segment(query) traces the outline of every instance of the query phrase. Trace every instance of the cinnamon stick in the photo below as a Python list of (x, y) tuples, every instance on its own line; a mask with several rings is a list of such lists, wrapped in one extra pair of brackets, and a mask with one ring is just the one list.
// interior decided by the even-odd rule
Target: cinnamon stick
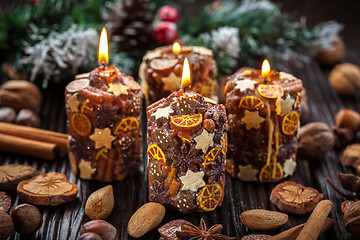
[[(269, 240), (295, 240), (303, 228), (305, 224), (301, 224), (287, 230), (280, 233), (268, 239)], [(327, 231), (329, 229), (335, 224), (335, 221), (332, 219), (331, 218), (327, 218), (324, 225), (323, 226), (320, 234)]]
[(320, 234), (322, 228), (332, 208), (332, 203), (328, 200), (321, 200), (317, 205), (308, 219), (300, 233), (296, 239), (297, 240), (316, 240)]
[(43, 142), (52, 143), (56, 145), (60, 151), (64, 153), (68, 153), (69, 152), (68, 143), (68, 139), (69, 135), (61, 133), (30, 127), (7, 123), (0, 122), (0, 133), (19, 137)]
[(54, 159), (57, 149), (56, 145), (54, 143), (50, 143), (33, 140), (28, 139), (10, 135), (0, 133), (0, 151), (21, 154), (45, 159), (50, 160)]

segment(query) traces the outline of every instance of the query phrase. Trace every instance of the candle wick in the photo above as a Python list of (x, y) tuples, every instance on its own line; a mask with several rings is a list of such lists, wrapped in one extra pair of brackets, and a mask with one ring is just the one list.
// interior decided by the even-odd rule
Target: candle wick
[(264, 84), (267, 84), (267, 77), (265, 77), (264, 80)]
[(104, 72), (105, 71), (105, 67), (106, 67), (104, 62), (103, 67)]

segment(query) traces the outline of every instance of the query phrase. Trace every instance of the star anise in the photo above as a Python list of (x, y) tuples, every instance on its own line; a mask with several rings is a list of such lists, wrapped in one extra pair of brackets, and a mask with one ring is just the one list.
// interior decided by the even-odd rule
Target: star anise
[(217, 224), (213, 226), (209, 229), (207, 229), (205, 222), (203, 218), (201, 218), (200, 225), (200, 227), (196, 227), (196, 226), (190, 223), (186, 223), (181, 226), (182, 231), (178, 231), (177, 230), (176, 235), (179, 240), (228, 240), (235, 239), (237, 238), (231, 237), (230, 237), (220, 234), (223, 228), (221, 224)]
[(152, 189), (152, 191), (149, 197), (150, 200), (153, 201), (157, 202), (162, 204), (167, 203), (170, 196), (168, 192), (169, 191), (165, 191), (164, 188), (163, 184), (161, 183), (157, 180), (153, 180)]

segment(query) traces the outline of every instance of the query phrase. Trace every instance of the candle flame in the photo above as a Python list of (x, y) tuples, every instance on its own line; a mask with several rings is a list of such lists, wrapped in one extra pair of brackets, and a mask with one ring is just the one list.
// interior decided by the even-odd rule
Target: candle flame
[(178, 54), (181, 52), (181, 47), (179, 43), (177, 42), (175, 42), (172, 47), (172, 51), (173, 53)]
[(189, 62), (187, 58), (185, 58), (183, 66), (182, 76), (181, 87), (183, 88), (187, 86), (189, 86), (189, 88), (191, 84), (190, 67)]
[(99, 44), (98, 55), (98, 59), (100, 64), (102, 65), (106, 65), (109, 61), (109, 54), (108, 41), (107, 32), (105, 28), (104, 26), (101, 32)]
[(267, 77), (270, 72), (271, 68), (270, 67), (269, 61), (266, 59), (265, 59), (262, 64), (261, 72), (261, 76), (263, 77)]

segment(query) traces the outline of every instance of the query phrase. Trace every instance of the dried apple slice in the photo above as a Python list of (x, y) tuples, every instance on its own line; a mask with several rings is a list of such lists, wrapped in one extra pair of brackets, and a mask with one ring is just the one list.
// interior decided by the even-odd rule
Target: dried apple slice
[(78, 189), (77, 185), (67, 181), (66, 176), (63, 174), (55, 172), (49, 172), (49, 173), (36, 176), (28, 180), (23, 181), (18, 184), (17, 189), (17, 193), (22, 200), (29, 203), (37, 205), (48, 205), (53, 206), (57, 205), (74, 200), (77, 197)]
[(153, 59), (150, 63), (150, 67), (155, 70), (161, 71), (169, 69), (173, 67), (178, 63), (178, 59), (168, 59), (156, 58), (158, 59)]

